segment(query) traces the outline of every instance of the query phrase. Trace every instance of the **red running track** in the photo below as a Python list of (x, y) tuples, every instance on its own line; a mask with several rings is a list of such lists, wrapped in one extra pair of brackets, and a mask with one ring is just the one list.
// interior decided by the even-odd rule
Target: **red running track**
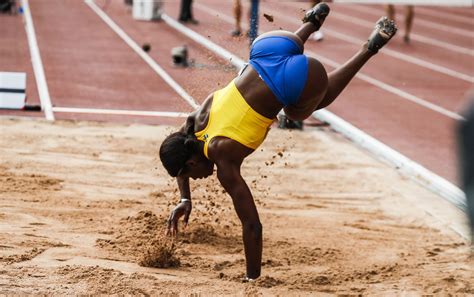
[[(399, 36), (388, 46), (389, 52), (381, 52), (361, 72), (372, 80), (356, 78), (329, 110), (379, 140), (452, 182), (457, 183), (457, 164), (455, 134), (456, 119), (406, 99), (411, 96), (437, 106), (456, 115), (465, 103), (465, 93), (471, 88), (474, 70), (473, 8), (450, 8), (441, 18), (434, 7), (417, 7), (411, 45), (405, 45)], [(43, 0), (30, 3), (53, 106), (63, 107), (94, 108), (158, 111), (189, 112), (192, 108), (171, 88), (82, 1), (68, 0)], [(152, 45), (150, 56), (162, 67), (198, 102), (202, 102), (206, 95), (229, 81), (235, 75), (235, 71), (230, 65), (161, 22), (139, 22), (132, 20), (129, 10), (119, 0), (109, 1), (100, 0), (98, 4), (138, 45), (146, 42)], [(344, 5), (332, 5), (332, 12), (324, 26), (325, 40), (320, 43), (310, 41), (306, 45), (306, 52), (321, 59), (327, 70), (332, 71), (334, 64), (342, 64), (355, 52), (370, 33), (372, 24), (384, 13), (382, 6)], [(245, 38), (236, 39), (228, 36), (233, 27), (231, 1), (202, 0), (194, 4), (194, 14), (201, 24), (188, 27), (244, 59), (248, 58), (248, 45)], [(0, 16), (0, 27), (8, 26), (13, 30), (0, 39), (0, 70), (28, 72), (28, 95), (31, 100), (37, 100), (37, 93), (29, 59), (26, 37), (20, 17)], [(261, 17), (260, 32), (278, 29), (295, 30), (307, 3), (265, 1), (261, 3), (260, 14), (267, 13), (274, 17), (272, 24)], [(79, 119), (160, 124), (178, 124), (182, 118), (114, 116), (69, 113), (54, 113), (57, 119)], [(179, 69), (172, 66), (170, 54), (171, 47), (186, 44), (197, 66), (189, 69)], [(179, 1), (165, 2), (166, 12), (173, 17), (177, 16)], [(7, 45), (14, 42), (17, 49), (13, 50)], [(30, 113), (15, 112), (26, 116)]]
[[(0, 41), (0, 72), (25, 72), (27, 75), (27, 87), (26, 91), (27, 99), (27, 103), (33, 105), (39, 105), (39, 98), (36, 83), (34, 76), (33, 69), (30, 59), (29, 49), (27, 39), (26, 32), (24, 28), (22, 16), (14, 15), (4, 15), (0, 14), (0, 26), (1, 30)], [(24, 115), (24, 112), (14, 111), (2, 111), (0, 114), (17, 115)], [(40, 112), (28, 112), (29, 116), (41, 117), (45, 116)]]

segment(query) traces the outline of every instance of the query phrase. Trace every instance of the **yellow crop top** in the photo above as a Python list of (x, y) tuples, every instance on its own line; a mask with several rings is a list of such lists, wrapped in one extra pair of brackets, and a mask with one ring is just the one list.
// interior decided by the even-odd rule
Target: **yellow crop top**
[(208, 146), (211, 140), (217, 136), (223, 136), (234, 140), (252, 149), (256, 149), (264, 140), (273, 121), (261, 115), (251, 108), (245, 100), (237, 88), (234, 81), (231, 81), (226, 87), (214, 93), (207, 125), (202, 131), (195, 132), (195, 136), (200, 140), (205, 142), (204, 147), (204, 154), (208, 158)]

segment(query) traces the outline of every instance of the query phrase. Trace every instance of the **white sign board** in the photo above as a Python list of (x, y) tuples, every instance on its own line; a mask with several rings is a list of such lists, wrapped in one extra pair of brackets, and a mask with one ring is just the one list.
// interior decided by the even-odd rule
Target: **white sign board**
[(161, 15), (162, 0), (134, 0), (133, 5), (132, 14), (134, 19), (139, 20), (143, 20), (148, 21), (160, 19)]
[(11, 109), (23, 109), (25, 105), (26, 97), (26, 73), (14, 72), (0, 72), (0, 108)]
[(444, 0), (446, 1), (440, 0), (333, 0), (333, 2), (338, 3), (347, 3), (370, 4), (389, 4), (412, 5), (421, 5), (442, 6), (451, 6), (474, 7), (474, 0)]

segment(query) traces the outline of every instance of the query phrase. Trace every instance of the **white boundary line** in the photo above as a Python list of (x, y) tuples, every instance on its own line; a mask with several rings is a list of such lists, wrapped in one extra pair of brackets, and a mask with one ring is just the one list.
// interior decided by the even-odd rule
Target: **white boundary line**
[[(474, 50), (469, 48), (459, 46), (445, 42), (435, 39), (420, 35), (412, 32), (410, 35), (413, 40), (424, 43), (432, 45), (438, 47), (451, 51), (467, 55), (474, 56)], [(334, 18), (337, 18), (343, 21), (349, 22), (363, 27), (373, 28), (373, 23), (345, 14), (333, 11), (330, 15)], [(362, 9), (357, 5), (352, 5), (350, 9), (358, 10)], [(375, 16), (375, 11), (371, 13)], [(380, 15), (379, 11), (376, 15)], [(284, 5), (290, 5), (289, 3)]]
[[(473, 31), (462, 29), (457, 28), (450, 26), (444, 25), (429, 21), (419, 19), (415, 18), (414, 23), (415, 24), (440, 31), (444, 31), (450, 34), (455, 34), (470, 38), (474, 38), (474, 35)], [(376, 8), (372, 7), (364, 6), (354, 5), (350, 8), (356, 10), (363, 12), (371, 14), (375, 16), (380, 16), (381, 11)], [(400, 16), (396, 18), (401, 19)], [(401, 14), (400, 12), (396, 15)], [(415, 10), (416, 12), (416, 7)]]
[(165, 70), (156, 63), (147, 53), (143, 51), (141, 47), (119, 27), (116, 23), (95, 4), (93, 0), (83, 0), (115, 33), (121, 38), (159, 75), (185, 100), (195, 109), (199, 107), (199, 105), (172, 77), (168, 75)]
[[(410, 35), (413, 40), (424, 43), (451, 51), (467, 55), (474, 56), (474, 50), (470, 48), (463, 47), (452, 44), (435, 39), (417, 34), (412, 32)], [(339, 19), (343, 21), (355, 24), (360, 26), (365, 27), (372, 29), (375, 23), (370, 22), (345, 14), (339, 12), (333, 11), (331, 13), (331, 17)], [(350, 9), (359, 10), (363, 9), (367, 6), (361, 7), (357, 5), (352, 5)], [(376, 12), (372, 9), (368, 9), (373, 11), (372, 14), (379, 16), (381, 12)], [(284, 5), (290, 5), (289, 3)], [(297, 6), (291, 6), (295, 8)]]
[[(384, 48), (380, 51), (382, 53), (406, 62), (411, 63), (424, 68), (446, 75), (450, 76), (456, 79), (460, 79), (466, 81), (470, 83), (474, 83), (474, 77), (464, 73), (442, 66), (405, 54), (388, 48)], [(325, 29), (324, 32), (327, 32), (337, 38), (351, 43), (360, 45), (362, 41), (344, 34), (337, 32), (333, 30)]]
[(201, 36), (201, 35), (181, 24), (172, 18), (163, 13), (162, 18), (168, 25), (177, 30), (191, 39), (200, 44), (224, 59), (231, 63), (239, 69), (243, 67), (245, 63), (245, 61), (234, 55), (222, 47)]
[[(444, 31), (449, 34), (455, 34), (460, 35), (466, 37), (470, 39), (474, 38), (474, 33), (471, 31), (463, 29), (456, 28), (452, 26), (450, 26), (444, 25), (429, 21), (420, 19), (416, 19), (415, 22), (425, 27), (441, 31)], [(401, 13), (395, 13), (398, 15), (400, 14), (399, 18), (401, 17)]]
[[(455, 120), (463, 120), (464, 118), (458, 114), (430, 102), (426, 100), (406, 92), (400, 89), (380, 81), (362, 73), (358, 73), (356, 77), (366, 82), (384, 90), (397, 96), (429, 109), (436, 112), (444, 115)], [(194, 7), (200, 9), (209, 14), (216, 15), (220, 18), (229, 23), (233, 24), (233, 19), (228, 16), (217, 11), (204, 5), (196, 3)], [(306, 52), (308, 55), (316, 58), (322, 62), (332, 67), (336, 68), (342, 65), (330, 59), (324, 57), (313, 52), (308, 50)], [(179, 28), (184, 26), (175, 21)], [(185, 27), (188, 31), (190, 29)], [(206, 38), (206, 42), (209, 42)]]
[(55, 120), (52, 108), (51, 100), (46, 79), (41, 57), (36, 37), (33, 21), (31, 14), (28, 0), (22, 0), (22, 5), (24, 13), (25, 21), (25, 27), (27, 35), (31, 58), (38, 91), (39, 97), (41, 104), (42, 110), (44, 111), (46, 119), (50, 121), (54, 121)]
[[(434, 64), (424, 60), (411, 56), (387, 48), (381, 49), (381, 53), (386, 54), (393, 57), (431, 70), (437, 72), (459, 79), (464, 80), (470, 83), (474, 83), (474, 77), (439, 65)], [(334, 37), (339, 39), (356, 45), (360, 45), (364, 41), (342, 33), (329, 29), (325, 28), (324, 32), (334, 36)], [(269, 10), (279, 15), (279, 17), (287, 21), (296, 24), (300, 24), (292, 18), (282, 15), (273, 10)], [(335, 12), (334, 15), (338, 15)], [(343, 20), (348, 21), (344, 18)]]
[(335, 115), (325, 110), (319, 110), (312, 115), (321, 121), (329, 123), (334, 130), (341, 133), (354, 142), (378, 157), (388, 161), (397, 167), (403, 173), (415, 177), (415, 180), (427, 187), (435, 193), (443, 193), (443, 197), (461, 209), (466, 210), (467, 206), (464, 193), (457, 187), (451, 183), (430, 171), (379, 141)]
[[(369, 76), (362, 73), (358, 73), (355, 77), (397, 96), (407, 100), (431, 110), (446, 116), (452, 119), (457, 120), (464, 120), (464, 118), (458, 114), (430, 102), (426, 100), (406, 92), (400, 89), (375, 79)], [(316, 54), (314, 52), (308, 51), (309, 54), (322, 62), (335, 68), (338, 68), (341, 64)]]
[(424, 7), (421, 7), (417, 8), (417, 11), (421, 11), (422, 14), (424, 14), (435, 17), (439, 17), (441, 16), (444, 18), (454, 22), (462, 22), (469, 25), (473, 26), (474, 21), (473, 19), (466, 16), (462, 16), (453, 14), (449, 12), (443, 11), (443, 15), (440, 15), (439, 11), (434, 12), (433, 9), (434, 8), (430, 9)]
[[(459, 46), (428, 37), (417, 34), (412, 32), (410, 35), (413, 40), (424, 43), (458, 53), (467, 55), (474, 56), (474, 50), (472, 49)], [(354, 17), (344, 14), (335, 12), (331, 15), (335, 18), (364, 27), (369, 28), (373, 28), (373, 23)]]
[(160, 117), (174, 117), (183, 118), (188, 116), (188, 113), (176, 112), (149, 111), (127, 110), (109, 109), (87, 108), (80, 108), (58, 107), (53, 107), (53, 112), (64, 113), (73, 113), (96, 114), (119, 115), (139, 116)]
[(411, 33), (410, 35), (413, 40), (424, 43), (432, 45), (438, 47), (443, 48), (443, 49), (467, 55), (474, 56), (474, 50), (467, 48), (444, 42), (431, 38), (416, 34), (417, 33)]
[[(357, 143), (370, 151), (375, 153), (397, 167), (402, 168), (404, 173), (408, 175), (414, 180), (441, 196), (463, 210), (466, 211), (466, 198), (464, 193), (457, 187), (453, 184), (416, 163), (371, 137), (362, 131), (358, 129), (326, 110), (321, 110), (315, 113), (315, 117), (328, 123), (348, 138), (353, 139), (357, 139)], [(199, 43), (204, 44), (214, 43), (197, 33), (193, 31), (194, 40)], [(188, 36), (190, 29), (176, 22), (173, 27), (184, 35)], [(230, 52), (219, 52), (220, 46), (214, 45), (212, 51), (219, 55), (226, 55)], [(232, 54), (232, 61), (242, 61), (241, 59)], [(164, 19), (168, 23), (170, 17)]]

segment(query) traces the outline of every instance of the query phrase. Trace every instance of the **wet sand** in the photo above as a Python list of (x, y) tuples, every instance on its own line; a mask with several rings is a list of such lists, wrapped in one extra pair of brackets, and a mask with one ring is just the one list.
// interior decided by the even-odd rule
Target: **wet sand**
[[(457, 233), (467, 234), (465, 218), (459, 210), (356, 147), (341, 136), (325, 128), (302, 132), (272, 129), (265, 143), (243, 164), (243, 175), (253, 192), (264, 229), (263, 274), (255, 283), (241, 283), (245, 268), (240, 224), (233, 209), (230, 197), (223, 191), (215, 177), (202, 181), (192, 181), (193, 205), (189, 229), (172, 242), (162, 236), (166, 219), (179, 197), (174, 179), (167, 176), (158, 159), (159, 144), (174, 127), (60, 121), (53, 124), (41, 121), (2, 118), (0, 126), (0, 294), (79, 294), (264, 295), (393, 295), (452, 294), (460, 296), (474, 294), (474, 258), (470, 256), (468, 242)], [(158, 253), (166, 259), (173, 261), (154, 261)], [(154, 265), (171, 267), (164, 268), (144, 267)]]

